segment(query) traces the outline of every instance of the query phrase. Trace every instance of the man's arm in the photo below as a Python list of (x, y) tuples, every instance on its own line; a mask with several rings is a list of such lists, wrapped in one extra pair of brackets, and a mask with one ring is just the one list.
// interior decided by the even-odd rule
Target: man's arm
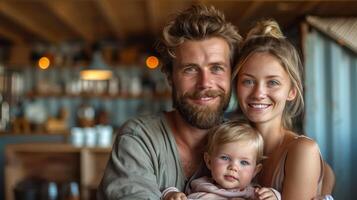
[(118, 135), (115, 142), (102, 180), (98, 190), (98, 199), (111, 200), (118, 199), (122, 200), (127, 199), (160, 199), (161, 193), (157, 184), (157, 179), (154, 172), (153, 165), (153, 159), (148, 146), (143, 139), (136, 135), (132, 134), (124, 134), (126, 133)]

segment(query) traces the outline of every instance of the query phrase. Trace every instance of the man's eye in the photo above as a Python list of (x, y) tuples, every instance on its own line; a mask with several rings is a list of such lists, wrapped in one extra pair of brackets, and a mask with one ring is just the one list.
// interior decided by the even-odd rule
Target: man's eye
[(220, 65), (215, 65), (211, 67), (211, 71), (214, 72), (219, 72), (224, 71), (224, 67), (223, 67)]
[(183, 69), (184, 73), (193, 73), (197, 72), (197, 69), (194, 67), (187, 67)]

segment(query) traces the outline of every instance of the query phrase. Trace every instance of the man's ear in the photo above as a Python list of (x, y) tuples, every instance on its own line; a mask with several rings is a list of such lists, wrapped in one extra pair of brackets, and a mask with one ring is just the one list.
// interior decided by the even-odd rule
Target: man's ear
[(206, 151), (204, 154), (204, 160), (208, 169), (211, 170), (211, 161), (210, 156)]
[(296, 87), (292, 87), (289, 92), (287, 99), (289, 101), (291, 101), (295, 99), (297, 95), (297, 91)]
[(167, 82), (171, 88), (173, 86), (172, 82), (173, 84), (172, 79), (172, 75), (168, 73), (166, 75)]
[(254, 175), (255, 176), (261, 171), (263, 166), (262, 165), (260, 162), (259, 164), (257, 164), (255, 168)]

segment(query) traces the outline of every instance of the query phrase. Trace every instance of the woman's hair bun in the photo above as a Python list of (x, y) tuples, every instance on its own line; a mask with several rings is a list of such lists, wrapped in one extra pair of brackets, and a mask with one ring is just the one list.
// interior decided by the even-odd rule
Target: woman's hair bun
[(255, 25), (248, 33), (246, 37), (246, 40), (256, 37), (265, 37), (263, 36), (273, 37), (278, 39), (285, 38), (278, 24), (275, 20), (269, 19), (270, 20), (266, 20), (258, 21)]

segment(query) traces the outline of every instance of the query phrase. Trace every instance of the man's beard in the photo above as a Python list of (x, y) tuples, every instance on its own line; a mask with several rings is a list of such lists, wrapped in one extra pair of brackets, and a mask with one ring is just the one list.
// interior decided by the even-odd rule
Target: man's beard
[[(227, 109), (230, 99), (231, 93), (225, 94), (224, 91), (215, 90), (197, 91), (178, 96), (174, 87), (172, 91), (173, 104), (174, 108), (178, 110), (184, 120), (193, 126), (202, 129), (208, 129), (213, 127), (221, 123), (222, 121), (224, 111)], [(204, 105), (195, 105), (188, 102), (187, 99), (191, 98), (192, 99), (197, 99), (201, 97), (213, 97), (211, 98), (218, 97), (219, 99), (219, 104), (215, 106), (211, 105), (210, 106)]]

